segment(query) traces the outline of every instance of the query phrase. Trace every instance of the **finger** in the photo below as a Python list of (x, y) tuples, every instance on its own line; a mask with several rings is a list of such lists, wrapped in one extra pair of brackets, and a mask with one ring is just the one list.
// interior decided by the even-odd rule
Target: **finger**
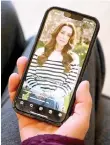
[[(20, 82), (20, 76), (16, 73), (14, 73), (10, 75), (8, 84), (8, 88), (11, 102), (13, 102), (13, 101), (15, 97), (18, 86)], [(31, 120), (28, 122), (32, 122), (32, 119), (28, 119), (28, 117), (25, 117), (19, 114), (17, 114), (18, 119), (23, 119), (24, 120), (24, 124), (23, 121), (20, 126), (20, 127), (25, 124), (26, 120), (29, 121), (27, 120)]]
[(71, 137), (73, 137), (79, 139), (84, 139), (85, 136), (87, 132), (89, 125), (90, 116), (91, 112), (92, 105), (92, 101), (89, 90), (89, 83), (87, 81), (83, 81), (85, 82), (82, 82), (79, 86), (77, 90), (76, 97), (75, 107), (73, 115), (69, 117), (67, 121), (57, 130), (56, 134), (65, 135)]
[(10, 96), (11, 101), (13, 101), (15, 93), (18, 87), (20, 80), (20, 78), (18, 74), (16, 73), (14, 73), (10, 75), (9, 79), (8, 88)]
[(20, 79), (21, 78), (23, 74), (27, 64), (28, 60), (25, 56), (23, 56), (21, 57), (17, 60), (17, 62), (18, 74), (20, 75)]

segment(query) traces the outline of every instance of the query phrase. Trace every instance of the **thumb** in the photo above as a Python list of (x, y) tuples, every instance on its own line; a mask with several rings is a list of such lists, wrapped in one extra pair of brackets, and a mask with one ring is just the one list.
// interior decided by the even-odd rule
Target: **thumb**
[(79, 86), (76, 93), (76, 99), (75, 104), (74, 113), (76, 113), (80, 115), (85, 117), (89, 117), (90, 118), (91, 111), (92, 105), (92, 99), (89, 89), (89, 82), (87, 81), (83, 81)]
[(90, 117), (92, 105), (92, 101), (91, 96), (89, 90), (89, 82), (87, 81), (83, 81), (79, 86), (76, 93), (76, 99), (75, 104), (74, 111), (73, 115), (69, 117), (65, 123), (57, 130), (56, 134), (65, 135), (69, 137), (72, 137), (83, 140), (88, 130), (89, 126)]

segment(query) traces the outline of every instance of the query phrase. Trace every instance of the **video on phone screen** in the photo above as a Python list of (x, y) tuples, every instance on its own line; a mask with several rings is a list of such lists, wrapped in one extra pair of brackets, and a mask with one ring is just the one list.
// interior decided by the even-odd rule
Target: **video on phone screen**
[(29, 69), (25, 78), (21, 92), (19, 97), (30, 102), (49, 108), (65, 113), (66, 113), (76, 84), (84, 61), (94, 32), (96, 25), (94, 21), (85, 18), (84, 17), (82, 21), (71, 18), (65, 16), (63, 11), (55, 9), (54, 9), (49, 12), (46, 21), (35, 50), (33, 57), (30, 64)]

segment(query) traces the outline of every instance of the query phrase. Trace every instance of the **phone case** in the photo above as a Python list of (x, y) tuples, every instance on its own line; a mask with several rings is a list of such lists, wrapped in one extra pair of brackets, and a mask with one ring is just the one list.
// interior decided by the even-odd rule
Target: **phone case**
[(84, 62), (81, 70), (80, 75), (79, 77), (76, 85), (75, 88), (73, 95), (74, 96), (75, 96), (76, 91), (77, 88), (82, 79), (84, 71), (86, 67), (89, 60), (89, 58), (91, 54), (92, 48), (96, 39), (99, 29), (100, 25), (98, 20), (96, 18), (83, 14), (73, 11), (63, 8), (57, 7), (52, 7), (50, 8), (46, 11), (41, 24), (40, 28), (36, 37), (36, 40), (29, 58), (30, 58), (27, 66), (24, 72), (24, 74), (22, 78), (19, 86), (17, 91), (15, 99), (13, 103), (13, 107), (15, 111), (23, 115), (29, 116), (29, 117), (38, 119), (39, 120), (44, 121), (48, 123), (50, 123), (57, 126), (60, 126), (71, 114), (73, 108), (72, 107), (75, 100), (75, 97), (73, 97), (72, 98), (70, 102), (68, 110), (66, 114), (65, 120), (63, 120), (63, 122), (54, 122), (47, 119), (43, 118), (37, 116), (37, 117), (27, 113), (19, 110), (17, 109), (15, 103), (16, 103), (17, 93), (18, 95), (20, 91), (24, 80), (24, 76), (25, 76), (27, 70), (30, 63), (31, 59), (32, 58), (35, 47), (39, 39), (41, 33), (44, 26), (44, 23), (47, 17), (47, 15), (49, 12), (50, 11), (53, 9), (55, 9), (62, 10), (68, 12), (76, 14), (74, 15), (79, 15), (92, 20), (96, 23), (96, 28), (93, 35), (90, 45), (88, 50), (87, 55)]

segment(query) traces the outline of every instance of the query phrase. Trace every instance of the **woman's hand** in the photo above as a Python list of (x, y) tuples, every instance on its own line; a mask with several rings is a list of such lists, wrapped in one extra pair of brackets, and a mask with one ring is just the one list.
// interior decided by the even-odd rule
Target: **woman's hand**
[[(66, 122), (60, 127), (59, 128), (41, 121), (35, 120), (19, 114), (18, 113), (16, 114), (18, 119), (20, 133), (21, 139), (22, 141), (30, 137), (35, 136), (39, 134), (46, 134), (46, 133), (50, 134), (54, 133), (55, 134), (63, 135), (83, 140), (88, 130), (89, 126), (90, 117), (92, 105), (92, 101), (91, 96), (89, 90), (89, 84), (87, 81), (83, 81), (79, 86), (76, 93), (76, 100), (75, 102), (72, 116), (70, 116)], [(26, 57), (22, 57), (18, 59), (17, 64), (18, 70), (18, 74), (16, 73), (14, 73), (10, 76), (9, 81), (9, 85), (8, 85), (11, 102), (14, 98), (21, 78), (25, 68), (28, 60), (27, 59)]]

